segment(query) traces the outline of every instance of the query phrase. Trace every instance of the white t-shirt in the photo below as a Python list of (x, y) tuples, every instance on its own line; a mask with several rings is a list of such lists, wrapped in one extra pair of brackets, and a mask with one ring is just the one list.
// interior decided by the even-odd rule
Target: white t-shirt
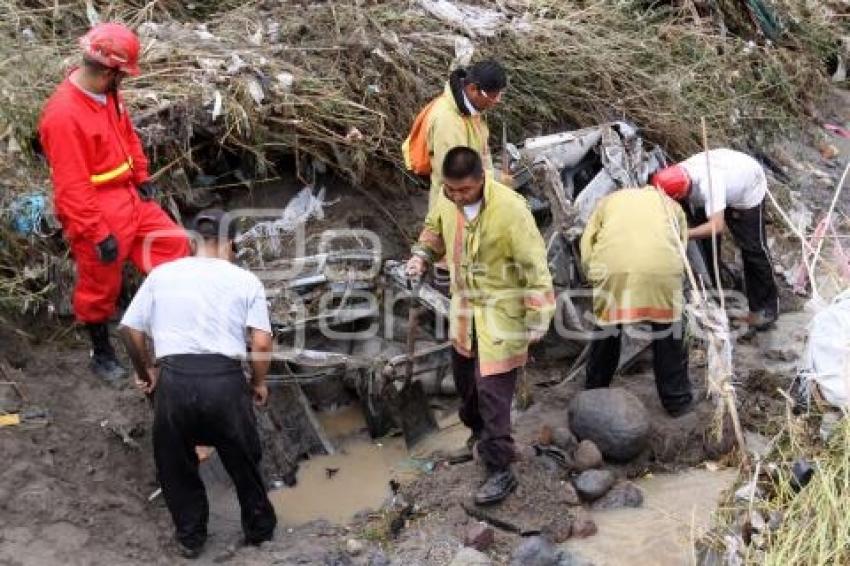
[(463, 209), (465, 217), (467, 221), (471, 221), (475, 219), (478, 215), (482, 204), (481, 198), (480, 200), (468, 205), (464, 205)]
[(755, 159), (743, 153), (729, 149), (717, 149), (708, 151), (711, 170), (711, 198), (709, 198), (708, 168), (706, 164), (706, 153), (702, 152), (691, 157), (681, 163), (691, 179), (692, 187), (688, 200), (694, 205), (704, 207), (707, 217), (726, 208), (745, 209), (754, 207), (761, 203), (765, 196), (767, 188), (766, 178), (763, 168)]
[(160, 265), (150, 273), (134, 297), (122, 320), (123, 325), (144, 332), (152, 337), (156, 358), (178, 354), (200, 354), (213, 353), (235, 358), (246, 358), (246, 328), (271, 331), (264, 286), (254, 274), (222, 259), (212, 258), (188, 257)]

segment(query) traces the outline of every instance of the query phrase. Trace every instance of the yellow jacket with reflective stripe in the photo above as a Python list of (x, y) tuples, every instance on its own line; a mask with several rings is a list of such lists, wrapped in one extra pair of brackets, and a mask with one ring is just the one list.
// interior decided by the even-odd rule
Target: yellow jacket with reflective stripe
[(594, 313), (599, 324), (616, 324), (648, 321), (667, 323), (681, 320), (683, 304), (683, 283), (684, 265), (679, 247), (687, 245), (687, 222), (681, 206), (654, 187), (620, 189), (601, 199), (590, 217), (581, 239), (580, 245), (583, 268), (594, 289)]
[(431, 184), (429, 198), (429, 210), (433, 207), (441, 190), (442, 182), (442, 163), (447, 152), (457, 146), (468, 146), (480, 153), (487, 176), (493, 176), (493, 164), (488, 141), (489, 131), (487, 124), (482, 114), (464, 115), (459, 111), (450, 87), (447, 82), (443, 93), (434, 104), (428, 116), (428, 144), (431, 155)]
[(413, 252), (425, 255), (432, 263), (445, 256), (451, 275), (451, 292), (450, 335), (456, 350), (467, 357), (478, 356), (481, 374), (485, 376), (502, 373), (524, 365), (527, 359), (528, 331), (548, 328), (555, 310), (555, 303), (551, 276), (548, 269), (545, 245), (524, 198), (511, 189), (487, 177), (482, 204), (478, 216), (467, 222), (462, 209), (449, 200), (440, 191)]

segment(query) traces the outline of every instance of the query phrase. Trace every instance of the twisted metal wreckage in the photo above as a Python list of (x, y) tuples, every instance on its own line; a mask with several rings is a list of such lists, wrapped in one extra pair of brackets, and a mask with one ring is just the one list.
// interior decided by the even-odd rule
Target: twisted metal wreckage
[[(359, 400), (370, 434), (377, 438), (400, 428), (410, 445), (436, 427), (429, 405), (440, 402), (427, 396), (454, 393), (450, 372), (450, 343), (447, 338), (449, 298), (438, 289), (443, 282), (431, 281), (411, 290), (401, 261), (382, 259), (379, 248), (352, 235), (348, 249), (340, 249), (349, 233), (335, 233), (335, 250), (312, 256), (267, 264), (264, 268), (299, 274), (271, 289), (274, 324), (279, 345), (269, 378), (274, 387), (269, 408), (261, 419), (271, 419), (271, 434), (264, 434), (271, 477), (293, 478), (297, 460), (308, 453), (333, 453), (334, 447), (325, 436), (312, 411)], [(505, 156), (518, 191), (527, 197), (545, 240), (559, 304), (553, 327), (533, 353), (538, 360), (573, 360), (570, 370), (549, 384), (573, 378), (583, 366), (592, 321), (590, 315), (591, 294), (580, 268), (577, 242), (597, 201), (617, 188), (646, 185), (649, 175), (666, 162), (660, 147), (646, 148), (636, 129), (626, 122), (616, 122), (585, 129), (528, 139), (517, 145), (505, 144)], [(621, 368), (631, 362), (650, 342), (632, 338), (622, 350)], [(708, 274), (695, 247), (687, 253), (697, 276)], [(423, 330), (417, 346), (416, 327)]]

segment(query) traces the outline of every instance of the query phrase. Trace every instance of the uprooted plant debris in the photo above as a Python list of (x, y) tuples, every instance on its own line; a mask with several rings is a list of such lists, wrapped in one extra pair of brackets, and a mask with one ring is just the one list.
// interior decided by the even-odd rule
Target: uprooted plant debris
[[(43, 102), (74, 60), (77, 39), (92, 21), (118, 19), (137, 27), (144, 45), (143, 75), (124, 86), (158, 181), (170, 189), (165, 201), (173, 212), (195, 205), (202, 192), (250, 186), (257, 180), (276, 177), (281, 155), (293, 156), (297, 175), (308, 181), (316, 169), (330, 169), (376, 193), (401, 195), (412, 183), (401, 167), (399, 146), (418, 107), (439, 92), (451, 66), (490, 55), (503, 61), (511, 76), (506, 105), (490, 120), (496, 132), (503, 124), (511, 138), (627, 117), (639, 124), (647, 136), (680, 157), (699, 148), (699, 135), (693, 125), (704, 116), (717, 143), (757, 143), (808, 118), (828, 85), (827, 62), (841, 55), (840, 29), (828, 4), (810, 8), (785, 1), (762, 5), (761, 20), (735, 3), (556, 2), (549, 0), (520, 0), (459, 6), (434, 0), (371, 2), (158, 2), (150, 4), (128, 1), (80, 3), (4, 0), (0, 36), (1, 82), (0, 95), (0, 177), (5, 189), (0, 204), (5, 212), (18, 195), (47, 190), (46, 169), (33, 148), (35, 123)], [(48, 302), (44, 289), (58, 252), (58, 243), (34, 237), (27, 242), (4, 229), (0, 280), (7, 306), (33, 311)], [(43, 253), (19, 253), (33, 247)]]

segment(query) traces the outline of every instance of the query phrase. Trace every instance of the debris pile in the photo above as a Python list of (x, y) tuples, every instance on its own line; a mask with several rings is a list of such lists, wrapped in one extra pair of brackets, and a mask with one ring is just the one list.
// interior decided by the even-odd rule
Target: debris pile
[[(0, 182), (5, 188), (0, 204), (6, 214), (15, 195), (47, 192), (46, 169), (34, 155), (34, 128), (42, 103), (75, 57), (75, 40), (92, 22), (118, 18), (138, 28), (144, 47), (142, 77), (127, 82), (125, 91), (160, 183), (169, 187), (172, 211), (197, 203), (198, 193), (217, 188), (250, 184), (252, 179), (274, 178), (283, 154), (307, 183), (317, 169), (329, 168), (357, 183), (395, 194), (409, 181), (402, 173), (399, 145), (417, 109), (440, 90), (451, 66), (489, 55), (503, 60), (512, 78), (506, 102), (493, 120), (504, 123), (511, 137), (627, 117), (676, 155), (697, 148), (696, 119), (705, 115), (718, 142), (746, 141), (755, 127), (767, 134), (804, 116), (827, 82), (826, 57), (840, 58), (842, 46), (828, 7), (804, 13), (796, 3), (776, 2), (779, 26), (767, 36), (777, 43), (758, 39), (766, 34), (762, 22), (733, 16), (737, 7), (705, 8), (705, 13), (662, 3), (647, 7), (640, 3), (582, 3), (541, 0), (513, 0), (486, 7), (442, 0), (312, 3), (281, 1), (165, 3), (111, 2), (98, 12), (94, 5), (58, 4), (44, 0), (3, 0), (4, 13), (14, 14), (0, 22), (0, 59), (4, 60), (0, 100)], [(35, 308), (44, 294), (45, 255), (34, 266), (33, 242), (8, 234), (4, 223), (1, 288), (14, 308)], [(21, 280), (22, 265), (31, 267), (27, 278)], [(54, 244), (47, 255), (60, 255)]]

